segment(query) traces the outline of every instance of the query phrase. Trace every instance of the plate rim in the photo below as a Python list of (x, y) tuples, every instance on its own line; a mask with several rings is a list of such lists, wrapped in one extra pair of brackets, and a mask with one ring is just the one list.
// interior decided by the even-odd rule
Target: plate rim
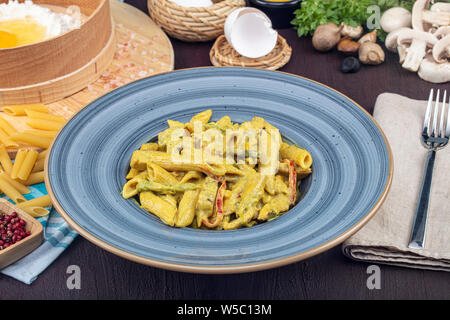
[[(277, 70), (272, 72), (295, 77), (315, 83), (328, 89), (350, 101), (367, 115), (370, 120), (374, 123), (384, 140), (387, 150), (389, 158), (389, 167), (387, 181), (382, 193), (372, 208), (353, 226), (338, 236), (318, 246), (308, 250), (282, 258), (262, 262), (228, 266), (202, 266), (182, 264), (157, 260), (140, 256), (126, 251), (116, 247), (96, 237), (80, 226), (66, 213), (54, 195), (49, 179), (49, 160), (52, 150), (53, 145), (66, 125), (60, 129), (49, 147), (45, 162), (45, 172), (44, 179), (48, 194), (55, 209), (70, 226), (83, 237), (95, 245), (113, 254), (131, 261), (150, 266), (167, 270), (187, 273), (210, 274), (226, 274), (243, 273), (259, 271), (276, 268), (304, 260), (324, 252), (340, 244), (358, 231), (373, 218), (384, 202), (389, 192), (393, 180), (394, 164), (393, 154), (388, 140), (384, 132), (381, 127), (371, 114), (355, 101), (339, 91), (329, 86), (317, 81), (303, 76)], [(236, 67), (222, 67), (207, 66), (203, 67), (198, 67), (178, 69), (150, 76), (137, 81), (141, 81), (146, 79), (184, 71), (203, 69), (244, 69), (255, 70), (254, 68)], [(67, 124), (79, 112), (104, 96), (101, 96), (94, 100), (74, 114), (66, 123)]]

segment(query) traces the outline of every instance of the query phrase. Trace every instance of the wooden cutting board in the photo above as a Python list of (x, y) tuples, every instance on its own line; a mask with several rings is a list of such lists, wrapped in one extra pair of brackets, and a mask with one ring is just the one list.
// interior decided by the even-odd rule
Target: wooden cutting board
[[(100, 75), (99, 79), (81, 91), (60, 101), (47, 105), (51, 112), (69, 119), (72, 115), (97, 98), (110, 91), (129, 83), (148, 76), (174, 70), (174, 53), (170, 40), (162, 30), (153, 22), (149, 16), (132, 6), (115, 0), (110, 0), (112, 14), (116, 30), (116, 52), (110, 67)], [(25, 123), (26, 117), (11, 117), (1, 112), (2, 116), (7, 120), (19, 131), (30, 129)], [(17, 150), (10, 148), (9, 153), (13, 158)]]

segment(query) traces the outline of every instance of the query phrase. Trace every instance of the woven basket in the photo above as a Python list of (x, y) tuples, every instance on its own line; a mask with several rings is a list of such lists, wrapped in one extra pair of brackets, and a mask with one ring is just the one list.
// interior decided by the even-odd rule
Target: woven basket
[(215, 4), (209, 7), (182, 7), (169, 0), (148, 0), (148, 4), (149, 12), (153, 20), (158, 24), (172, 37), (185, 41), (193, 42), (214, 40), (224, 32), (224, 24), (227, 17), (232, 11), (246, 5), (245, 0), (233, 0), (213, 1)]
[(229, 44), (224, 35), (222, 35), (215, 42), (210, 52), (210, 57), (211, 63), (215, 66), (223, 66), (246, 67), (256, 68), (270, 70), (276, 70), (284, 66), (291, 59), (292, 49), (287, 42), (282, 36), (278, 35), (277, 43), (275, 48), (270, 53), (263, 57), (259, 58), (246, 58), (241, 55)]

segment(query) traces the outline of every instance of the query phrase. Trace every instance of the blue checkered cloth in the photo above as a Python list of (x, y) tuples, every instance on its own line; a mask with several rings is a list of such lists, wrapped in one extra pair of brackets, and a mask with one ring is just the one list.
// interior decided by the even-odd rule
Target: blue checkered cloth
[[(26, 284), (31, 284), (72, 242), (78, 235), (53, 208), (47, 208), (52, 211), (48, 216), (36, 219), (40, 221), (44, 228), (44, 240), (41, 246), (20, 260), (9, 266), (1, 270), (0, 272), (6, 275), (14, 278)], [(42, 183), (29, 187), (31, 193), (23, 196), (27, 199), (33, 199), (47, 194), (45, 184)]]

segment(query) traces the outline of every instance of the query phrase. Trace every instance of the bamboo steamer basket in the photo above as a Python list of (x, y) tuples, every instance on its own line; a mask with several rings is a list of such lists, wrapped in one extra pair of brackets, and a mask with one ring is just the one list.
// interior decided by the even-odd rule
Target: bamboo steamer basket
[(159, 25), (171, 36), (180, 40), (190, 42), (210, 41), (215, 39), (223, 33), (225, 21), (228, 15), (237, 8), (244, 7), (246, 4), (245, 0), (213, 0), (214, 4), (208, 7), (186, 7), (180, 6), (169, 0), (148, 0), (148, 7), (150, 15), (155, 22)]
[[(110, 5), (109, 0), (33, 0), (36, 5), (48, 5), (62, 8), (74, 5), (79, 7), (82, 14), (85, 18), (80, 28), (71, 30), (59, 36), (40, 42), (28, 45), (0, 50), (0, 105), (11, 104), (48, 103), (62, 99), (82, 89), (97, 79), (110, 63), (113, 57), (115, 50), (114, 28), (110, 11)], [(9, 0), (0, 0), (0, 3), (7, 3)]]

